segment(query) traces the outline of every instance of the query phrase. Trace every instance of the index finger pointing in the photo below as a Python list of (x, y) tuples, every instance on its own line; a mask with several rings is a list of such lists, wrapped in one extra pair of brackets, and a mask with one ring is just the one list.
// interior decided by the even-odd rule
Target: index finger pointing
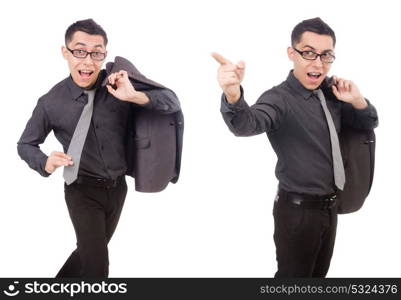
[(225, 58), (221, 55), (215, 52), (212, 52), (211, 55), (216, 61), (222, 65), (228, 64), (232, 64), (231, 63), (228, 59)]
[(244, 61), (240, 61), (239, 63), (238, 61), (237, 68), (239, 68), (241, 70), (245, 69), (245, 62)]

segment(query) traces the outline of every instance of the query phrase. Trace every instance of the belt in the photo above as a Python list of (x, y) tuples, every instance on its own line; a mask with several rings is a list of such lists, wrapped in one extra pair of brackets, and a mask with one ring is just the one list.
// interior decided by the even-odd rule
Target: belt
[(317, 196), (288, 192), (281, 189), (278, 192), (278, 197), (291, 203), (299, 206), (304, 208), (315, 209), (329, 209), (333, 208), (336, 204), (336, 193), (322, 196)]
[(98, 178), (94, 177), (84, 176), (78, 176), (77, 181), (76, 179), (75, 183), (97, 187), (108, 188), (116, 187), (119, 182), (123, 179), (123, 176), (120, 176), (115, 179)]

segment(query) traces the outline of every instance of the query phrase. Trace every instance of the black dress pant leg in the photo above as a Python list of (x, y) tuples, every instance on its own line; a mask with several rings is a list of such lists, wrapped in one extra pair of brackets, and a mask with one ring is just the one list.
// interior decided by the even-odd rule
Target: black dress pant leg
[(322, 239), (322, 245), (317, 257), (312, 275), (312, 277), (325, 277), (328, 271), (333, 253), (336, 235), (337, 223), (337, 207), (333, 207), (332, 209), (327, 210), (329, 217), (327, 227), (323, 234)]
[(56, 278), (65, 277), (107, 277), (109, 264), (108, 257), (108, 250), (107, 245), (111, 238), (117, 226), (127, 192), (127, 186), (124, 178), (113, 188), (96, 187), (74, 183), (69, 186), (65, 185), (65, 198), (69, 212), (75, 231), (77, 239), (77, 249), (74, 250), (56, 276)]
[(287, 201), (284, 199), (280, 199), (274, 203), (273, 213), (275, 226), (274, 233), (274, 240), (276, 247), (276, 256), (278, 267), (275, 277), (325, 277), (329, 268), (331, 259), (333, 253), (337, 222), (337, 213), (335, 208), (327, 209), (315, 209), (305, 208)]

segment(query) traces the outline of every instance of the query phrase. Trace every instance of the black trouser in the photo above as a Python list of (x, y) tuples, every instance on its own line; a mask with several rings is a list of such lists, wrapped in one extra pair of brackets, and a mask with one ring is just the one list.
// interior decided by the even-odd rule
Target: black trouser
[(114, 232), (118, 222), (127, 192), (127, 186), (124, 177), (120, 177), (115, 186), (107, 187), (89, 185), (75, 182), (68, 186), (65, 184), (65, 199), (75, 231), (77, 240), (77, 248), (72, 253), (56, 276), (56, 278), (65, 277), (107, 277), (109, 264), (107, 245), (111, 238)]
[(333, 252), (335, 240), (337, 224), (337, 210), (336, 206), (329, 208), (306, 208), (288, 201), (284, 198), (279, 198), (274, 204), (273, 213), (275, 226), (274, 235), (274, 239), (276, 247), (276, 256), (278, 267), (275, 277), (325, 277), (328, 271)]

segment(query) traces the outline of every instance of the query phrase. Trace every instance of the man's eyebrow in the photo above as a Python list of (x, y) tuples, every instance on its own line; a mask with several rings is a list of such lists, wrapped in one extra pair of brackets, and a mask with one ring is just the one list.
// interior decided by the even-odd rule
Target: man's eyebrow
[[(75, 46), (87, 46), (87, 44), (80, 42), (78, 42), (73, 45)], [(105, 47), (101, 44), (97, 44), (99, 45), (95, 45), (94, 48), (103, 48)]]
[(312, 50), (316, 50), (313, 46), (307, 45), (306, 45), (301, 48), (311, 48)]
[(73, 45), (75, 46), (88, 46), (86, 44), (81, 42), (78, 42)]
[[(315, 49), (314, 47), (309, 45), (306, 45), (301, 48), (311, 48), (311, 49), (316, 51), (316, 47)], [(334, 50), (332, 49), (327, 49), (325, 50), (324, 50), (320, 53), (334, 52)]]

